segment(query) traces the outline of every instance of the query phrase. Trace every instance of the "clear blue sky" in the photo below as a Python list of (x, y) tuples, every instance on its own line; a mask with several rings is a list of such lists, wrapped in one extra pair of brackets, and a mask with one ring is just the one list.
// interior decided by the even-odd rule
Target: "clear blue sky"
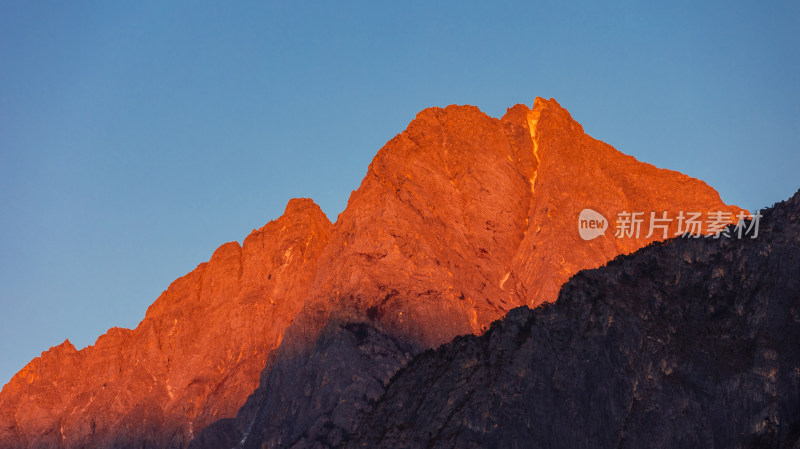
[(594, 136), (644, 161), (699, 177), (718, 189), (724, 200), (753, 210), (786, 198), (800, 187), (800, 31), (799, 2), (668, 2), (660, 7), (625, 1), (612, 7), (604, 2), (526, 2), (483, 5), (470, 2), (397, 2), (389, 7), (366, 3), (256, 2), (30, 2), (0, 3), (0, 375), (0, 385), (40, 352), (69, 338), (80, 349), (112, 326), (136, 327), (146, 309), (170, 282), (206, 260), (223, 241), (241, 240), (253, 229), (280, 215), (289, 197), (312, 197), (334, 221), (361, 180), (373, 155), (424, 107), (472, 103), (494, 117), (515, 103), (531, 104), (535, 96), (554, 97)]

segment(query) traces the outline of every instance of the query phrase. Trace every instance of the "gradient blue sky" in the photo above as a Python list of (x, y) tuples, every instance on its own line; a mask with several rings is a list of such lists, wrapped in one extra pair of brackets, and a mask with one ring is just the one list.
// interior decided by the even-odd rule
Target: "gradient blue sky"
[(719, 190), (724, 200), (754, 210), (790, 196), (800, 187), (800, 74), (800, 2), (665, 2), (661, 7), (625, 1), (614, 6), (601, 2), (533, 2), (481, 4), (470, 2), (397, 2), (391, 5), (343, 2), (324, 5), (308, 2), (30, 2), (0, 3), (0, 385), (42, 351), (68, 338), (81, 349), (111, 326), (136, 327), (147, 307), (171, 282), (206, 260), (222, 242), (237, 240), (281, 214), (289, 197), (312, 197), (334, 221), (361, 180), (373, 155), (424, 107), (470, 103), (497, 117), (515, 103), (531, 104), (535, 96), (554, 97), (594, 136), (644, 161), (699, 177)]

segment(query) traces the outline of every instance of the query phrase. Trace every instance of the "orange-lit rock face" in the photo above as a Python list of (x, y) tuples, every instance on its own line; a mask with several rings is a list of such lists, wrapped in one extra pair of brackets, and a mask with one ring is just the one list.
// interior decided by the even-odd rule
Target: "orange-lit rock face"
[(369, 318), (384, 322), (425, 345), (446, 341), (456, 335), (476, 331), (514, 305), (498, 284), (523, 239), (531, 196), (529, 180), (535, 171), (531, 141), (522, 112), (516, 120), (498, 120), (487, 116), (474, 107), (451, 106), (444, 109), (433, 108), (422, 111), (406, 130), (387, 143), (374, 159), (364, 180), (337, 221), (331, 243), (322, 256), (314, 289), (315, 293), (301, 322), (312, 321), (303, 327), (314, 333), (331, 310), (346, 309), (346, 314), (366, 312)]
[[(286, 352), (302, 347), (313, 339), (331, 316), (372, 320), (426, 348), (444, 342), (460, 334), (478, 332), (516, 306), (555, 300), (560, 285), (580, 269), (599, 266), (621, 253), (630, 252), (661, 236), (620, 239), (614, 238), (613, 221), (619, 211), (659, 212), (740, 210), (723, 204), (715, 191), (703, 182), (639, 162), (590, 137), (554, 100), (537, 99), (532, 109), (517, 104), (498, 120), (470, 106), (425, 109), (376, 155), (364, 180), (333, 227), (310, 200), (291, 200), (284, 216), (248, 236), (241, 248), (236, 242), (222, 245), (209, 261), (173, 283), (151, 307), (136, 330), (112, 329), (90, 347), (78, 352), (68, 342), (41, 355), (16, 375), (0, 394), (0, 448), (7, 441), (14, 447), (101, 446), (116, 441), (137, 441), (137, 435), (157, 436), (161, 444), (181, 445), (215, 419), (233, 416), (256, 386), (269, 353), (283, 341)], [(578, 235), (578, 215), (584, 207), (600, 212), (611, 222), (606, 235), (587, 242)]]
[[(555, 300), (560, 286), (580, 269), (598, 267), (617, 255), (638, 249), (662, 235), (658, 233), (648, 240), (646, 224), (640, 238), (614, 238), (614, 228), (603, 237), (585, 242), (578, 234), (578, 215), (584, 207), (603, 213), (613, 223), (619, 211), (639, 211), (646, 213), (666, 211), (673, 217), (680, 211), (741, 210), (723, 204), (716, 191), (701, 181), (640, 162), (585, 134), (581, 126), (554, 100), (537, 99), (532, 110), (522, 105), (511, 107), (502, 119), (493, 119), (470, 105), (428, 109), (419, 113), (406, 130), (387, 143), (372, 162), (367, 175), (336, 223), (331, 242), (321, 257), (313, 296), (289, 333), (295, 341), (310, 342), (331, 311), (347, 316), (367, 312), (367, 316), (428, 347), (443, 343), (460, 334), (480, 331), (512, 308)], [(670, 236), (677, 232), (677, 222), (670, 227)]]
[(179, 444), (216, 419), (233, 416), (256, 386), (268, 354), (279, 345), (284, 330), (300, 308), (314, 272), (318, 255), (329, 239), (331, 224), (319, 208), (309, 200), (291, 200), (283, 216), (248, 235), (242, 246), (235, 242), (222, 245), (207, 262), (173, 283), (148, 310), (145, 318), (135, 330), (112, 329), (92, 346), (78, 352), (68, 341), (44, 353), (19, 372), (4, 388), (0, 396), (0, 442), (14, 441), (30, 447), (86, 444), (91, 447), (99, 447), (116, 440), (135, 442), (137, 435), (156, 435), (168, 431), (160, 440), (167, 443)]
[[(709, 212), (726, 211), (733, 217), (744, 210), (725, 205), (715, 190), (701, 181), (673, 171), (660, 169), (619, 152), (609, 145), (584, 134), (582, 128), (556, 101), (538, 99), (527, 116), (528, 127), (535, 143), (537, 159), (541, 162), (535, 178), (533, 199), (528, 214), (529, 222), (524, 239), (510, 267), (510, 275), (505, 285), (522, 303), (534, 306), (542, 302), (555, 300), (561, 285), (578, 271), (602, 265), (619, 254), (629, 253), (655, 240), (661, 240), (663, 233), (656, 230), (650, 239), (646, 239), (651, 211), (659, 218), (665, 210), (669, 217), (676, 218), (680, 212), (701, 212), (705, 218)], [(589, 241), (582, 240), (577, 231), (579, 211), (589, 208), (603, 214), (610, 222), (605, 236)], [(641, 236), (637, 238), (614, 238), (614, 225), (618, 212), (644, 212)], [(668, 237), (678, 233), (678, 220), (669, 224)]]

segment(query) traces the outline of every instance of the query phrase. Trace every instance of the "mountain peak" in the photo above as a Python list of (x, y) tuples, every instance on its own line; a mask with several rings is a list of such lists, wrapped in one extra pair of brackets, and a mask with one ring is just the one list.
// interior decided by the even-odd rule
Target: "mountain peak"
[(527, 105), (518, 103), (511, 107), (507, 108), (506, 112), (500, 120), (510, 120), (514, 117), (526, 117), (530, 109)]
[(322, 212), (321, 208), (310, 198), (293, 198), (288, 201), (283, 215), (296, 214), (321, 214)]
[[(341, 322), (367, 322), (409, 348), (430, 348), (462, 334), (479, 334), (514, 307), (553, 301), (562, 283), (581, 269), (595, 267), (660, 238), (615, 239), (610, 235), (588, 242), (581, 241), (577, 229), (578, 212), (586, 206), (611, 219), (616, 211), (738, 210), (723, 204), (715, 191), (700, 181), (638, 161), (589, 136), (555, 100), (536, 98), (532, 108), (517, 104), (498, 120), (473, 107), (453, 105), (423, 110), (376, 154), (363, 181), (334, 225), (310, 198), (290, 199), (282, 216), (249, 233), (240, 246), (236, 241), (221, 245), (207, 261), (171, 284), (148, 309), (143, 321), (133, 330), (110, 330), (93, 345), (78, 352), (68, 341), (52, 351), (66, 356), (37, 358), (0, 395), (0, 446), (25, 447), (185, 447), (198, 431), (221, 418), (232, 418), (259, 383), (261, 372), (280, 362), (285, 369), (310, 350), (324, 327)], [(47, 418), (34, 414), (46, 407)], [(321, 389), (316, 378), (307, 384)]]
[[(0, 395), (0, 447), (21, 447), (27, 444), (38, 447), (61, 447), (65, 439), (69, 446), (110, 447), (114, 446), (141, 447), (145, 442), (159, 441), (156, 446), (186, 446), (195, 431), (222, 417), (232, 417), (258, 383), (258, 374), (266, 363), (268, 354), (280, 344), (285, 329), (301, 308), (310, 286), (318, 257), (330, 238), (331, 224), (316, 204), (308, 199), (295, 199), (288, 202), (285, 214), (247, 236), (241, 246), (238, 242), (225, 243), (215, 250), (209, 261), (172, 283), (148, 309), (144, 320), (133, 330), (112, 328), (92, 345), (78, 352), (68, 340), (37, 357), (14, 377)], [(29, 422), (31, 404), (47, 410), (48, 415)]]
[(310, 343), (333, 310), (368, 311), (368, 317), (426, 346), (434, 346), (462, 333), (477, 333), (515, 306), (553, 301), (561, 284), (580, 269), (597, 267), (620, 253), (636, 250), (658, 237), (614, 240), (613, 235), (591, 242), (581, 242), (576, 228), (580, 208), (610, 206), (602, 212), (612, 219), (614, 213), (628, 209), (678, 212), (683, 206), (733, 210), (721, 202), (715, 191), (700, 181), (642, 163), (585, 134), (582, 127), (556, 100), (537, 97), (531, 109), (519, 104), (509, 109), (501, 119), (492, 118), (473, 106), (453, 106), (426, 109), (376, 154), (367, 176), (336, 223), (330, 245), (323, 254), (309, 306), (315, 312), (299, 316), (297, 326), (306, 336), (293, 339)]
[(53, 349), (63, 349), (70, 352), (76, 352), (76, 348), (74, 346), (69, 340), (70, 339), (65, 339), (63, 343)]
[(539, 127), (547, 128), (548, 133), (569, 133), (584, 134), (583, 127), (573, 119), (570, 113), (565, 109), (554, 99), (547, 100), (541, 97), (536, 97), (533, 106), (527, 116), (531, 137), (536, 145)]

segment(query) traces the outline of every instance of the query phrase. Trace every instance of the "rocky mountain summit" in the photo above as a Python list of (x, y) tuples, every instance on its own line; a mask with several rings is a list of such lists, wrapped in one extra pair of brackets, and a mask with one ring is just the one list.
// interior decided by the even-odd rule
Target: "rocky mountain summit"
[[(78, 351), (68, 342), (48, 350), (21, 370), (0, 392), (0, 448), (161, 448), (246, 446), (251, 447), (330, 447), (347, 442), (397, 370), (419, 353), (465, 334), (479, 335), (514, 308), (554, 302), (562, 284), (580, 270), (599, 267), (618, 256), (682, 232), (681, 221), (673, 219), (655, 234), (647, 230), (655, 222), (649, 213), (679, 217), (683, 212), (724, 213), (730, 221), (743, 210), (723, 203), (714, 189), (685, 175), (642, 163), (589, 136), (555, 100), (536, 99), (532, 108), (518, 104), (497, 120), (468, 105), (426, 109), (380, 150), (334, 225), (311, 200), (290, 200), (284, 215), (248, 236), (240, 246), (236, 241), (219, 247), (209, 261), (175, 282), (156, 300), (137, 329), (112, 329), (93, 345)], [(608, 233), (592, 240), (583, 240), (578, 233), (578, 216), (586, 208), (608, 218)], [(614, 236), (614, 219), (622, 212), (642, 212), (641, 233)]]

